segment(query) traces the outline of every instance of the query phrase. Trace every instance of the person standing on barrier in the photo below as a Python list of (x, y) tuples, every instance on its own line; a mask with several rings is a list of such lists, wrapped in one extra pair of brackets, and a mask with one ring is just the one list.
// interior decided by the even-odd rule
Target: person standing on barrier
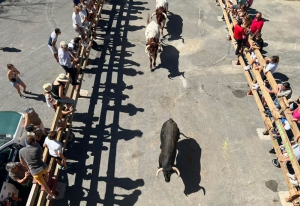
[[(241, 56), (242, 50), (242, 45), (244, 40), (243, 37), (245, 35), (244, 28), (240, 25), (242, 25), (242, 21), (240, 18), (237, 22), (237, 23), (234, 28), (234, 39), (235, 39), (237, 43), (237, 47), (235, 51), (235, 53), (238, 57), (239, 58), (240, 54)], [(239, 59), (238, 58), (237, 63), (235, 64), (240, 65)]]
[(45, 180), (49, 178), (48, 177), (47, 164), (42, 160), (43, 154), (42, 147), (38, 144), (36, 144), (36, 140), (33, 135), (28, 135), (26, 139), (26, 141), (28, 145), (27, 146), (22, 148), (19, 152), (19, 158), (22, 165), (30, 172), (37, 183), (43, 187), (44, 187), (46, 193), (48, 193), (47, 199), (50, 200), (50, 199), (54, 199), (56, 198), (54, 194), (52, 193)]
[(72, 53), (68, 51), (68, 45), (65, 41), (61, 41), (63, 42), (60, 42), (60, 47), (58, 51), (59, 62), (61, 66), (62, 66), (66, 73), (69, 73), (72, 81), (71, 84), (73, 85), (77, 85), (80, 83), (76, 81), (76, 72), (73, 68), (71, 60), (71, 56), (73, 59), (73, 61), (77, 62), (78, 60), (78, 58), (75, 58), (72, 54)]
[(62, 73), (56, 78), (52, 84), (52, 88), (51, 93), (53, 98), (59, 102), (66, 103), (67, 105), (67, 110), (70, 110), (70, 107), (75, 104), (75, 100), (70, 98), (65, 95), (65, 86), (68, 81), (69, 83), (69, 78), (64, 74)]
[(58, 50), (56, 44), (57, 39), (58, 35), (62, 34), (61, 33), (61, 30), (58, 28), (56, 28), (50, 35), (48, 42), (48, 46), (53, 54), (55, 59), (56, 59), (57, 63), (59, 63), (58, 56), (57, 51), (58, 53)]

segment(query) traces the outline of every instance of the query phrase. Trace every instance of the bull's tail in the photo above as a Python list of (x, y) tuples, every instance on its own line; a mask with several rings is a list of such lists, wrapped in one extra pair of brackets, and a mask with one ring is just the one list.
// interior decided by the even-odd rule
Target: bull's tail
[(186, 138), (191, 138), (189, 137), (188, 137), (182, 133), (180, 131), (180, 135), (182, 135)]
[(147, 20), (147, 24), (151, 23), (150, 22), (150, 14), (148, 12)]

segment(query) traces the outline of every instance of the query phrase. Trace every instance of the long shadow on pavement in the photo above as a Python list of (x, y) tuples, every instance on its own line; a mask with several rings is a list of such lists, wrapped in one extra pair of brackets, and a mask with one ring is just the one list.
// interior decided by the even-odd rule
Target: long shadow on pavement
[[(127, 69), (123, 66), (137, 65), (137, 63), (124, 59), (133, 54), (125, 49), (136, 46), (127, 41), (127, 30), (122, 30), (122, 28), (128, 28), (130, 22), (138, 19), (134, 14), (143, 9), (142, 5), (146, 2), (134, 2), (130, 0), (126, 2), (119, 0), (111, 1), (111, 12), (103, 12), (110, 15), (108, 21), (100, 21), (100, 31), (102, 31), (104, 42), (101, 48), (101, 55), (99, 59), (98, 68), (94, 68), (91, 73), (95, 74), (95, 79), (90, 99), (90, 104), (86, 115), (82, 114), (77, 118), (75, 113), (74, 121), (83, 121), (84, 126), (73, 129), (83, 134), (83, 138), (74, 138), (75, 142), (66, 155), (67, 157), (78, 161), (73, 169), (67, 173), (76, 175), (74, 185), (67, 188), (64, 200), (57, 201), (57, 205), (78, 205), (82, 202), (90, 206), (95, 206), (99, 204), (106, 205), (133, 205), (141, 194), (141, 191), (135, 188), (145, 185), (143, 179), (133, 180), (129, 178), (121, 178), (115, 177), (117, 149), (118, 140), (122, 139), (128, 141), (136, 137), (142, 137), (143, 132), (139, 130), (129, 130), (120, 126), (120, 112), (126, 113), (130, 116), (136, 115), (137, 112), (143, 112), (144, 108), (139, 108), (132, 104), (122, 105), (122, 100), (130, 98), (122, 92), (127, 89), (133, 89), (133, 85), (126, 85), (123, 79), (124, 71)], [(114, 187), (120, 187), (126, 190), (133, 190), (131, 194), (115, 194)], [(107, 150), (108, 156), (108, 161), (106, 166), (101, 158), (103, 150)], [(100, 106), (101, 106), (100, 114), (94, 114)], [(139, 27), (130, 27), (131, 29), (142, 29)], [(97, 122), (95, 116), (101, 116)], [(105, 195), (100, 197), (104, 190)], [(69, 181), (65, 176), (64, 181)], [(102, 82), (105, 77), (106, 79), (105, 83)], [(119, 83), (113, 83), (114, 80)], [(105, 175), (99, 175), (100, 173)]]
[(177, 148), (178, 150), (178, 154), (176, 160), (176, 165), (180, 172), (180, 175), (185, 186), (184, 192), (185, 196), (196, 192), (202, 189), (205, 195), (206, 192), (204, 187), (200, 186), (201, 178), (201, 149), (199, 145), (194, 139), (190, 138), (186, 139), (184, 139), (178, 142)]

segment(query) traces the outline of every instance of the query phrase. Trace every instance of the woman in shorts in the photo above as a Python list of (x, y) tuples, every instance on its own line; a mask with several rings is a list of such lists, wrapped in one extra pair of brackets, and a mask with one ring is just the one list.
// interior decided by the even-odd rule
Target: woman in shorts
[(8, 74), (7, 72), (7, 77), (9, 81), (10, 81), (12, 86), (15, 87), (20, 97), (25, 98), (27, 98), (21, 93), (19, 84), (20, 85), (23, 87), (23, 91), (25, 94), (29, 94), (32, 92), (26, 90), (26, 86), (22, 80), (17, 75), (21, 73), (15, 68), (13, 64), (7, 64)]

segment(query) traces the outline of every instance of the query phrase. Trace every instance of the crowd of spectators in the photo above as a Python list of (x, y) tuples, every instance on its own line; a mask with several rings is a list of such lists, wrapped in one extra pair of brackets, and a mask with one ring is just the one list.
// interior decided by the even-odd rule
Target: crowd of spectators
[[(251, 69), (258, 70), (260, 74), (264, 84), (261, 89), (258, 83), (252, 84), (252, 88), (246, 95), (252, 95), (252, 90), (259, 90), (257, 91), (265, 90), (270, 96), (275, 106), (276, 111), (281, 114), (281, 122), (292, 147), (292, 151), (299, 163), (300, 159), (300, 151), (298, 143), (300, 137), (299, 133), (296, 137), (293, 133), (289, 122), (281, 109), (280, 99), (284, 97), (290, 102), (288, 114), (292, 115), (292, 120), (300, 125), (300, 97), (293, 101), (291, 101), (292, 89), (289, 82), (283, 82), (277, 79), (277, 88), (272, 88), (267, 78), (268, 73), (272, 74), (277, 70), (279, 62), (279, 56), (275, 55), (270, 57), (265, 57), (264, 59), (266, 66), (261, 65), (255, 51), (262, 53), (264, 45), (264, 41), (262, 38), (262, 29), (264, 25), (264, 20), (261, 12), (254, 13), (248, 12), (249, 8), (253, 3), (253, 1), (243, 0), (237, 0), (237, 4), (233, 4), (231, 0), (228, 1), (222, 0), (225, 9), (232, 13), (232, 17), (237, 21), (233, 29), (233, 35), (236, 46), (235, 54), (237, 55), (238, 59), (236, 64), (240, 65), (239, 57), (244, 57), (244, 48), (248, 48), (245, 53), (245, 54), (250, 53), (251, 59), (244, 69), (247, 71), (251, 71)], [(287, 151), (282, 141), (280, 132), (274, 122), (273, 128), (271, 131), (273, 138), (277, 140), (281, 152), (278, 154), (278, 158), (272, 160), (273, 165), (280, 168), (280, 163), (285, 163), (289, 171), (288, 176), (292, 184), (299, 187), (299, 183), (294, 173), (293, 167), (290, 162), (290, 155)], [(265, 110), (264, 112), (267, 117), (273, 118), (272, 113), (268, 105), (264, 96), (259, 92)], [(276, 154), (275, 150), (273, 147), (268, 153)], [(269, 134), (269, 130), (263, 133), (265, 134)], [(216, 5), (219, 6), (218, 0), (216, 0)], [(231, 40), (230, 34), (227, 40)], [(252, 20), (251, 16), (255, 16)]]
[[(79, 69), (76, 63), (80, 60), (76, 57), (82, 46), (89, 50), (88, 44), (95, 36), (96, 26), (93, 20), (96, 16), (95, 12), (99, 10), (99, 5), (95, 4), (94, 0), (73, 0), (73, 13), (71, 17), (73, 29), (77, 32), (77, 36), (68, 43), (65, 41), (61, 41), (58, 48), (56, 43), (62, 32), (60, 28), (56, 28), (50, 34), (47, 44), (55, 60), (61, 67), (64, 72), (58, 75), (52, 83), (47, 83), (42, 86), (47, 106), (55, 111), (58, 109), (58, 103), (61, 103), (62, 111), (58, 119), (57, 128), (53, 131), (49, 131), (45, 128), (41, 118), (32, 106), (25, 109), (25, 122), (24, 126), (28, 135), (24, 141), (24, 147), (20, 149), (19, 154), (20, 162), (10, 162), (6, 164), (6, 169), (11, 179), (17, 182), (25, 188), (29, 189), (34, 181), (41, 185), (44, 190), (48, 194), (46, 198), (49, 200), (57, 198), (47, 184), (49, 174), (47, 169), (47, 165), (43, 160), (43, 147), (48, 149), (50, 156), (54, 158), (58, 164), (60, 169), (67, 170), (71, 165), (63, 154), (62, 144), (58, 139), (58, 132), (62, 129), (64, 124), (69, 116), (77, 110), (74, 107), (76, 101), (66, 95), (66, 85), (69, 81), (77, 91), (80, 81), (77, 74)], [(20, 71), (12, 64), (7, 64), (8, 73), (7, 77), (11, 84), (17, 91), (21, 98), (26, 98), (25, 94), (31, 94), (31, 91), (27, 90), (24, 82), (19, 77)], [(9, 197), (0, 203), (0, 205), (16, 205), (20, 199), (15, 197)], [(90, 40), (87, 35), (91, 24), (92, 31)], [(23, 89), (23, 95), (21, 92), (20, 85)]]

